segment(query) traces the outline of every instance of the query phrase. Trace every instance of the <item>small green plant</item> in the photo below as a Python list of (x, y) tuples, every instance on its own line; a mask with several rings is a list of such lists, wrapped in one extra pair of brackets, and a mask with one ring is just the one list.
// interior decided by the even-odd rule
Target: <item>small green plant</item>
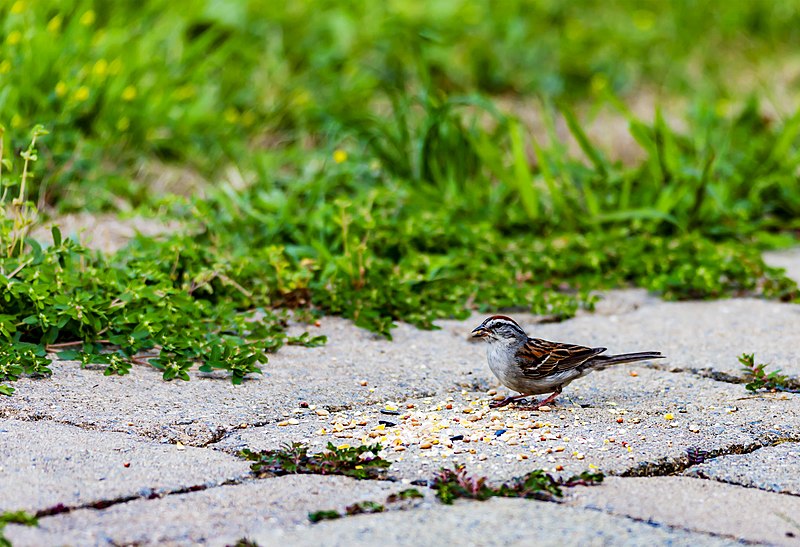
[(742, 370), (746, 381), (745, 388), (754, 393), (761, 389), (765, 389), (771, 391), (800, 392), (800, 389), (791, 387), (792, 381), (788, 376), (780, 374), (780, 369), (768, 372), (764, 371), (769, 364), (755, 364), (754, 354), (749, 354), (743, 353), (738, 359), (742, 366)]
[(24, 511), (16, 511), (14, 512), (5, 512), (0, 514), (0, 547), (11, 547), (12, 545), (10, 541), (4, 536), (4, 529), (7, 524), (18, 524), (26, 526), (38, 526), (38, 521), (36, 517), (27, 513)]
[(599, 484), (604, 478), (602, 473), (595, 473), (585, 472), (565, 480), (560, 478), (557, 479), (541, 470), (534, 470), (522, 477), (496, 487), (488, 486), (486, 477), (477, 477), (469, 475), (463, 465), (459, 465), (451, 469), (442, 469), (435, 477), (432, 486), (438, 498), (445, 504), (451, 504), (455, 499), (462, 498), (474, 499), (483, 501), (492, 497), (513, 497), (530, 498), (550, 501), (563, 496), (562, 488), (580, 485), (592, 485)]
[[(344, 514), (334, 510), (323, 510), (309, 513), (308, 517), (311, 522), (314, 523), (324, 520), (333, 520), (347, 516), (362, 514), (385, 512), (386, 506), (377, 502), (371, 501), (364, 501), (352, 504), (346, 507)], [(401, 501), (423, 498), (425, 497), (416, 489), (410, 488), (387, 496), (385, 505), (397, 503)]]
[(284, 444), (281, 449), (256, 452), (246, 449), (239, 452), (240, 457), (253, 462), (250, 469), (259, 477), (266, 477), (296, 474), (344, 475), (358, 479), (368, 479), (383, 478), (384, 470), (390, 466), (390, 462), (377, 455), (382, 449), (381, 444), (363, 445), (355, 447), (336, 447), (329, 442), (325, 451), (313, 454), (308, 454), (308, 447), (300, 443)]
[(387, 498), (387, 503), (393, 503), (405, 500), (409, 500), (413, 499), (424, 498), (423, 494), (414, 488), (409, 488), (394, 494), (390, 494)]
[(307, 515), (310, 522), (315, 523), (325, 520), (335, 520), (341, 518), (343, 515), (339, 511), (333, 510), (321, 510), (317, 511), (311, 512)]

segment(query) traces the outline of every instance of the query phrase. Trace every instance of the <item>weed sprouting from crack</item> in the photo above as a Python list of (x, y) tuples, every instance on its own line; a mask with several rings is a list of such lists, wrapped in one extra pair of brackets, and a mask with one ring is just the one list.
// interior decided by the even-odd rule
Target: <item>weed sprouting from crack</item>
[(361, 514), (377, 513), (386, 511), (386, 505), (395, 504), (404, 501), (425, 498), (416, 488), (411, 488), (389, 495), (384, 504), (372, 501), (364, 501), (355, 503), (347, 506), (343, 514), (335, 510), (324, 510), (312, 512), (307, 515), (312, 524), (324, 520), (333, 520), (347, 516), (351, 516)]
[(437, 498), (446, 504), (451, 504), (455, 499), (465, 498), (483, 501), (493, 497), (514, 497), (536, 499), (547, 501), (552, 501), (563, 496), (562, 488), (580, 485), (595, 485), (601, 483), (604, 477), (602, 473), (584, 472), (566, 479), (556, 478), (541, 470), (533, 470), (524, 476), (503, 484), (499, 487), (493, 487), (487, 484), (487, 477), (478, 477), (469, 475), (463, 465), (458, 465), (451, 469), (443, 468), (435, 477), (431, 486), (435, 490)]
[(378, 455), (382, 448), (381, 444), (365, 445), (354, 447), (336, 447), (330, 442), (322, 453), (309, 454), (307, 446), (297, 442), (283, 445), (281, 449), (256, 452), (245, 448), (237, 454), (246, 460), (254, 462), (251, 466), (252, 472), (259, 477), (267, 477), (298, 474), (342, 475), (358, 479), (378, 479), (385, 478), (384, 470), (392, 464)]
[(769, 391), (778, 391), (796, 393), (800, 393), (800, 389), (791, 385), (793, 382), (788, 376), (780, 374), (780, 369), (768, 372), (764, 371), (769, 364), (755, 364), (754, 354), (749, 354), (743, 353), (738, 359), (741, 364), (747, 382), (744, 388), (754, 393), (761, 389), (765, 389)]

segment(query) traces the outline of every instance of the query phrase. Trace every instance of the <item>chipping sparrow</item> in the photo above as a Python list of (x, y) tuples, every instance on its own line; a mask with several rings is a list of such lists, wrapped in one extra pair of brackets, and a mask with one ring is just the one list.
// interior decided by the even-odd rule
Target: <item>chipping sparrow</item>
[(491, 407), (501, 407), (530, 395), (552, 393), (549, 397), (523, 410), (534, 410), (554, 400), (566, 385), (576, 379), (596, 370), (600, 370), (612, 365), (665, 357), (659, 352), (641, 352), (607, 356), (601, 355), (607, 348), (594, 348), (555, 342), (528, 337), (522, 328), (511, 318), (499, 314), (488, 318), (472, 331), (472, 336), (488, 341), (487, 354), (489, 367), (503, 385), (522, 394), (491, 403)]

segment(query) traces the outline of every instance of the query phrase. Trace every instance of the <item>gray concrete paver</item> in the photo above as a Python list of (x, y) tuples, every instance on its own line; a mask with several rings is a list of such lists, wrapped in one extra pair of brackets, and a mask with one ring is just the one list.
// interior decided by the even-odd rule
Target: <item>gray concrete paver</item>
[(777, 545), (797, 545), (800, 539), (800, 498), (706, 480), (684, 477), (663, 477), (619, 478), (611, 477), (600, 486), (587, 488), (577, 488), (569, 492), (569, 503), (576, 507), (592, 508), (615, 515), (621, 515), (669, 526), (733, 537), (752, 542), (764, 542)]
[(112, 432), (88, 431), (77, 427), (45, 421), (27, 422), (4, 419), (0, 424), (0, 512), (22, 510), (34, 512), (60, 505), (72, 507), (132, 496), (146, 496), (193, 486), (218, 484), (250, 475), (246, 462), (230, 455), (208, 450), (149, 442), (138, 436)]

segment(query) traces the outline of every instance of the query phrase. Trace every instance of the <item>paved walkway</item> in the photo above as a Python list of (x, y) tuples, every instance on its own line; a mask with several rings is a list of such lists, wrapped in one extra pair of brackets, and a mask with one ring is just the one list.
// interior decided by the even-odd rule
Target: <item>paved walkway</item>
[[(556, 324), (539, 324), (533, 316), (515, 316), (536, 337), (608, 347), (610, 352), (660, 350), (668, 360), (621, 366), (578, 379), (548, 411), (490, 410), (488, 402), (506, 391), (497, 385), (485, 362), (484, 346), (470, 342), (466, 335), (482, 316), (464, 322), (441, 321), (442, 330), (426, 332), (401, 324), (390, 343), (337, 318), (327, 318), (312, 332), (328, 334), (328, 345), (312, 349), (288, 347), (271, 357), (263, 375), (235, 388), (219, 374), (196, 376), (189, 382), (163, 382), (157, 370), (137, 366), (127, 377), (108, 377), (72, 362), (55, 362), (51, 379), (16, 381), (17, 394), (0, 400), (0, 510), (55, 511), (35, 528), (9, 525), (5, 534), (16, 545), (231, 544), (244, 537), (266, 545), (443, 545), (683, 544), (714, 545), (741, 541), (799, 545), (800, 537), (800, 394), (750, 393), (732, 379), (739, 374), (738, 356), (744, 352), (800, 378), (800, 306), (749, 299), (667, 304), (636, 290), (610, 293), (594, 313)], [(507, 498), (442, 506), (424, 486), (425, 497), (382, 513), (311, 524), (306, 514), (321, 509), (341, 509), (356, 501), (379, 500), (456, 462), (464, 463), (469, 471), (498, 483), (539, 467), (560, 476), (595, 468), (609, 475), (601, 486), (570, 488), (562, 504)], [(382, 442), (393, 482), (307, 475), (256, 480), (235, 453), (242, 448), (275, 448), (294, 440), (314, 446)], [(800, 277), (800, 252), (770, 256)], [(690, 447), (706, 452), (706, 462), (691, 464), (686, 453)]]

